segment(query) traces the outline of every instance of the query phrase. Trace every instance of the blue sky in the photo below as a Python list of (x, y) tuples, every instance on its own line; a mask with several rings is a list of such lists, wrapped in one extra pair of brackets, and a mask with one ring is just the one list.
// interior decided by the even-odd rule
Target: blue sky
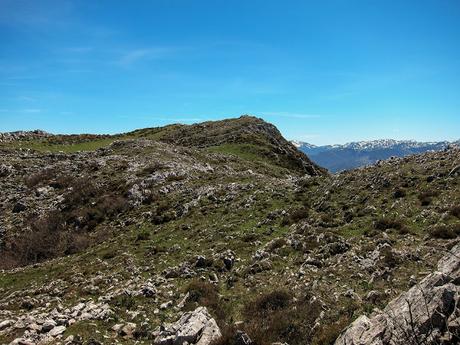
[(69, 133), (85, 132), (112, 133), (179, 122), (188, 123), (254, 114), (277, 125), (287, 138), (323, 144), (383, 138), (430, 140), (460, 139), (460, 0), (367, 0), (305, 1), (212, 0), (90, 1), (62, 0), (0, 0), (0, 131), (41, 128), (52, 132)]

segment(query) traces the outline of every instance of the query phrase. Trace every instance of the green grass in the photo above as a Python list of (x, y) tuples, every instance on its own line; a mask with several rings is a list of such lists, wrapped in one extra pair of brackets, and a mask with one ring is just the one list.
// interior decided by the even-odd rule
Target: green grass
[(262, 161), (263, 157), (260, 154), (261, 149), (254, 145), (248, 144), (223, 144), (223, 145), (211, 147), (207, 149), (212, 152), (227, 154), (231, 154), (246, 160), (253, 161)]
[(67, 144), (59, 144), (51, 143), (44, 141), (27, 141), (14, 143), (14, 145), (8, 145), (9, 147), (14, 148), (32, 149), (37, 151), (44, 152), (58, 152), (73, 153), (81, 151), (94, 151), (100, 148), (107, 147), (117, 139), (115, 138), (104, 138), (106, 139), (101, 139), (84, 142)]

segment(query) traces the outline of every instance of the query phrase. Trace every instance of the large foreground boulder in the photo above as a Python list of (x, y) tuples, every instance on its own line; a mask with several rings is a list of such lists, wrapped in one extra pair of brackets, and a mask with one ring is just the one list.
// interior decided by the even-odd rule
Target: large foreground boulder
[(457, 245), (439, 261), (437, 270), (426, 277), (417, 285), (390, 302), (383, 311), (373, 314), (370, 318), (364, 315), (355, 320), (336, 340), (335, 345), (372, 345), (453, 344), (460, 340), (457, 333), (458, 327), (454, 330), (452, 326), (456, 324), (457, 316), (459, 311), (457, 305), (459, 300), (460, 286), (460, 245)]
[(215, 320), (210, 315), (205, 307), (200, 307), (191, 312), (184, 313), (180, 319), (175, 323), (165, 328), (158, 331), (154, 343), (156, 345), (180, 345), (184, 344), (207, 345), (213, 341), (218, 339), (222, 336), (219, 328)]

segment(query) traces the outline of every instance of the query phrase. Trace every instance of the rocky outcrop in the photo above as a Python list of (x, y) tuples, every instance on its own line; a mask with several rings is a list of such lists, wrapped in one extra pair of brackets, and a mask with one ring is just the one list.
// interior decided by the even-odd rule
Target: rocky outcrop
[(46, 138), (52, 136), (52, 135), (44, 131), (40, 130), (35, 130), (33, 131), (22, 131), (10, 132), (0, 133), (0, 143), (5, 142), (9, 142), (19, 140), (26, 140), (39, 139)]
[(383, 311), (374, 313), (371, 317), (361, 316), (352, 323), (336, 340), (335, 345), (371, 345), (440, 344), (451, 344), (460, 341), (457, 324), (458, 324), (458, 306), (460, 287), (460, 244), (458, 244), (439, 261), (436, 271), (428, 275), (418, 284), (389, 303)]
[(184, 344), (207, 345), (213, 341), (218, 339), (222, 336), (219, 328), (215, 320), (210, 315), (205, 307), (200, 307), (191, 312), (187, 312), (175, 323), (165, 328), (164, 327), (156, 332), (156, 337), (154, 341), (154, 345), (180, 345)]

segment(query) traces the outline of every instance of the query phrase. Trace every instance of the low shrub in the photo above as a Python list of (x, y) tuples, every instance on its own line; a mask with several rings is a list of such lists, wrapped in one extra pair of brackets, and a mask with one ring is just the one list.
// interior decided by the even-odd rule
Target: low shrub
[(303, 219), (307, 218), (308, 217), (310, 213), (310, 209), (307, 207), (301, 207), (303, 208), (299, 208), (292, 211), (282, 219), (281, 224), (283, 226), (291, 225), (298, 222)]
[(61, 175), (49, 183), (50, 186), (56, 189), (64, 189), (70, 187), (75, 182), (75, 178), (71, 176), (65, 175)]
[(188, 302), (195, 302), (199, 304), (205, 305), (212, 304), (217, 301), (218, 297), (217, 288), (213, 284), (199, 280), (194, 280), (190, 282), (186, 288), (186, 293), (190, 293), (189, 294)]
[(342, 331), (350, 323), (349, 319), (345, 317), (341, 317), (337, 322), (332, 323), (323, 325), (315, 335), (312, 342), (312, 345), (333, 345), (338, 337)]
[(134, 309), (136, 307), (137, 303), (135, 299), (136, 298), (130, 295), (124, 294), (119, 296), (115, 297), (111, 304), (113, 304), (118, 307), (123, 309), (130, 310)]
[(315, 322), (321, 311), (320, 305), (316, 300), (312, 300), (310, 296), (305, 296), (296, 300), (289, 292), (282, 290), (276, 290), (257, 297), (246, 305), (243, 310), (243, 314), (245, 321), (243, 330), (248, 334), (255, 344), (259, 345), (271, 344), (275, 342), (288, 342), (293, 345), (299, 345), (311, 342), (315, 331), (313, 327)]
[(397, 267), (400, 262), (400, 259), (398, 258), (390, 247), (384, 247), (381, 252), (381, 266), (386, 267), (388, 267), (392, 268)]
[(37, 186), (46, 184), (51, 180), (53, 179), (55, 175), (55, 171), (52, 169), (45, 169), (37, 173), (35, 173), (29, 176), (25, 179), (25, 183), (27, 187), (32, 188), (37, 187)]
[(35, 219), (31, 218), (29, 221), (29, 229), (23, 232), (11, 242), (6, 250), (15, 258), (19, 265), (23, 265), (33, 263), (37, 263), (64, 253), (67, 246), (68, 235), (62, 231), (64, 224), (64, 220), (58, 212), (52, 212), (45, 217), (40, 219)]
[(291, 301), (292, 297), (288, 292), (281, 290), (275, 290), (275, 291), (262, 295), (258, 297), (253, 301), (247, 304), (244, 311), (245, 316), (250, 319), (256, 317), (263, 317), (270, 313), (274, 311), (283, 309), (287, 307)]
[(64, 251), (64, 255), (69, 255), (78, 253), (84, 250), (90, 246), (92, 242), (87, 233), (76, 233), (74, 232), (69, 234), (69, 240)]
[(277, 238), (273, 240), (268, 244), (266, 249), (270, 252), (271, 252), (282, 247), (286, 245), (287, 243), (286, 239), (282, 238)]
[(148, 230), (144, 229), (136, 234), (135, 242), (145, 241), (150, 239), (150, 232)]
[(81, 178), (73, 181), (70, 192), (66, 194), (64, 201), (69, 208), (73, 208), (79, 205), (84, 205), (88, 204), (90, 200), (100, 194), (99, 189), (86, 179)]
[(260, 236), (257, 233), (251, 232), (247, 233), (246, 233), (241, 237), (242, 242), (249, 243), (254, 242), (258, 240)]
[(186, 177), (185, 175), (180, 175), (172, 174), (166, 177), (166, 181), (170, 182), (181, 181), (187, 178)]
[(220, 326), (221, 333), (221, 337), (210, 343), (212, 344), (209, 345), (246, 345), (238, 339), (237, 331), (238, 332), (237, 328), (232, 324), (228, 325), (227, 324), (218, 325)]
[(460, 224), (455, 224), (451, 225), (441, 225), (433, 226), (433, 227), (429, 229), (429, 234), (432, 238), (445, 239), (453, 239), (457, 237), (460, 233)]
[(418, 198), (421, 204), (421, 206), (429, 206), (432, 202), (433, 198), (439, 195), (439, 192), (437, 191), (426, 191), (419, 194)]
[(67, 209), (67, 222), (80, 229), (91, 230), (106, 219), (116, 216), (116, 215), (125, 211), (129, 208), (129, 202), (123, 197), (112, 194), (108, 195), (104, 195), (94, 199), (93, 204), (91, 207), (84, 205), (79, 205), (79, 204), (68, 206), (72, 210)]
[(186, 287), (185, 292), (189, 294), (185, 308), (187, 310), (191, 310), (195, 309), (197, 305), (204, 306), (210, 309), (211, 313), (219, 320), (225, 319), (226, 313), (221, 302), (219, 298), (218, 290), (217, 286), (207, 282), (196, 279), (190, 282)]
[(401, 231), (403, 231), (404, 227), (405, 227), (404, 223), (400, 220), (395, 218), (384, 217), (377, 219), (374, 223), (374, 225), (375, 229), (384, 231), (389, 229), (393, 229)]
[(100, 253), (100, 257), (104, 260), (109, 260), (116, 257), (117, 255), (117, 251), (111, 248), (109, 248), (104, 250)]
[(451, 215), (456, 217), (460, 219), (460, 205), (456, 205), (456, 206), (451, 207), (450, 212)]
[(406, 192), (405, 190), (401, 188), (398, 188), (394, 191), (393, 196), (395, 199), (404, 198), (406, 196)]

